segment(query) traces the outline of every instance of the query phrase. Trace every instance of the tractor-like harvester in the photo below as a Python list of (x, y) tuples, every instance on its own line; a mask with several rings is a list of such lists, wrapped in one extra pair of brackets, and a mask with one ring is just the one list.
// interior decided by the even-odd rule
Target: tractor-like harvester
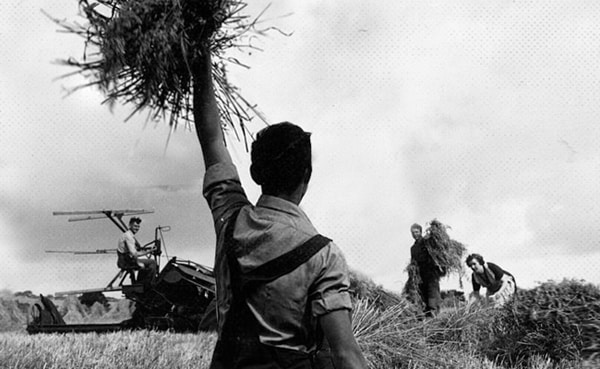
[[(134, 302), (135, 306), (132, 318), (119, 323), (101, 324), (66, 324), (53, 302), (47, 297), (40, 295), (40, 302), (33, 305), (31, 309), (31, 320), (27, 326), (28, 333), (83, 332), (106, 332), (130, 329), (145, 329), (168, 330), (179, 332), (191, 332), (216, 329), (216, 314), (214, 306), (215, 288), (214, 274), (210, 268), (188, 260), (183, 260), (173, 257), (164, 266), (151, 284), (136, 283), (136, 269), (120, 269), (107, 286), (103, 288), (61, 292), (56, 293), (57, 297), (63, 295), (90, 295), (108, 292), (121, 291), (125, 298)], [(68, 220), (72, 221), (108, 218), (124, 233), (127, 229), (122, 216), (152, 213), (147, 210), (101, 210), (99, 211), (71, 212), (55, 212), (54, 215), (75, 215), (79, 216)], [(163, 232), (170, 231), (170, 227), (161, 226), (155, 228), (155, 239), (141, 248), (149, 250), (149, 255), (155, 259), (158, 265), (164, 249), (164, 241)], [(116, 253), (116, 249), (104, 249), (95, 251), (69, 252), (77, 254)]]

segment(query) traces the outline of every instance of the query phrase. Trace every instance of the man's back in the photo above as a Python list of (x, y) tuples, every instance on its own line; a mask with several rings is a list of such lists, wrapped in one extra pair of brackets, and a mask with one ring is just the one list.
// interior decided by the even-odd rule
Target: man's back
[[(225, 233), (230, 221), (235, 221), (233, 236), (237, 245), (235, 252), (236, 258), (242, 272), (250, 271), (292, 250), (318, 233), (304, 212), (295, 204), (274, 196), (262, 195), (254, 207), (247, 201), (235, 170), (232, 165), (225, 169), (221, 167), (209, 168), (205, 177), (205, 196), (213, 212), (217, 234), (217, 245), (215, 265), (217, 284), (217, 303), (220, 320), (219, 325), (222, 330), (232, 300), (231, 279), (227, 255)], [(316, 349), (316, 322), (318, 316), (337, 309), (351, 309), (347, 268), (345, 261), (339, 249), (331, 242), (305, 263), (289, 273), (269, 283), (257, 286), (245, 299), (258, 323), (260, 340), (264, 344), (307, 352)], [(234, 220), (230, 215), (238, 209), (239, 213)]]
[[(316, 341), (316, 317), (334, 309), (351, 309), (347, 268), (341, 252), (335, 244), (330, 243), (305, 262), (287, 274), (271, 282), (259, 285), (246, 297), (248, 305), (259, 323), (259, 331), (260, 341), (265, 344), (308, 352), (315, 349)], [(242, 272), (250, 271), (294, 249), (318, 234), (307, 217), (298, 206), (287, 201), (271, 196), (261, 196), (256, 207), (248, 206), (243, 208), (236, 220), (234, 237), (240, 247), (235, 253)]]
[[(264, 299), (260, 300), (253, 297), (257, 293), (252, 286), (243, 285), (240, 277), (246, 256), (268, 254), (273, 251), (273, 247), (262, 247), (269, 234), (270, 228), (281, 222), (278, 217), (254, 236), (254, 225), (261, 226), (260, 221), (246, 224), (253, 226), (248, 230), (228, 227), (236, 219), (241, 208), (251, 207), (241, 186), (237, 173), (223, 139), (223, 133), (212, 81), (212, 65), (208, 40), (204, 41), (201, 52), (192, 63), (194, 86), (193, 100), (194, 110), (194, 122), (201, 147), (206, 171), (204, 182), (204, 195), (212, 212), (217, 236), (217, 244), (215, 260), (219, 330), (219, 336), (210, 368), (304, 368), (313, 367), (313, 360), (301, 350), (281, 348), (274, 351), (274, 346), (264, 343), (273, 324), (277, 322), (275, 339), (299, 339), (300, 345), (311, 346), (311, 338), (295, 332), (279, 331), (295, 324), (290, 320), (267, 321), (250, 309), (266, 313), (271, 304), (283, 304), (287, 309), (291, 302), (299, 302), (303, 318), (301, 327), (314, 332), (314, 326), (318, 323), (331, 348), (331, 360), (337, 369), (366, 369), (367, 365), (353, 334), (349, 309), (327, 306), (328, 298), (326, 293), (319, 293), (317, 299), (323, 301), (323, 312), (315, 307), (309, 299), (318, 287), (321, 272), (316, 276), (305, 275), (309, 287), (300, 297), (275, 300), (269, 290), (269, 282), (265, 282)], [(306, 193), (312, 172), (312, 154), (310, 134), (294, 124), (284, 122), (267, 127), (256, 134), (256, 140), (252, 143), (250, 172), (253, 180), (261, 187), (262, 194), (272, 196), (297, 207)], [(229, 328), (227, 312), (233, 302), (235, 311), (243, 311), (245, 315), (260, 320), (257, 334), (245, 334), (239, 330)], [(285, 284), (275, 291), (282, 291), (281, 296), (293, 297), (294, 286)], [(230, 244), (236, 247), (232, 239), (240, 237), (240, 258), (225, 245)], [(292, 220), (292, 226), (282, 237), (296, 236), (299, 232), (296, 224)], [(342, 287), (335, 293), (348, 294)], [(347, 273), (342, 273), (341, 279), (347, 278)], [(263, 262), (262, 257), (255, 259)], [(261, 331), (265, 332), (263, 339)]]

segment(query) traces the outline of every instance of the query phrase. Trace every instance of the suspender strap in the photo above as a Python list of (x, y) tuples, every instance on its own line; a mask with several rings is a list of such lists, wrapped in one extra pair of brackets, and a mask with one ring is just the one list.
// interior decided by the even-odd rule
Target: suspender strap
[[(258, 322), (246, 304), (246, 294), (257, 286), (274, 280), (291, 272), (307, 261), (320, 250), (332, 241), (320, 235), (315, 236), (292, 250), (246, 273), (242, 273), (235, 252), (237, 242), (233, 238), (234, 228), (240, 210), (236, 210), (230, 218), (225, 230), (224, 246), (228, 261), (232, 294), (230, 309), (225, 319), (221, 336), (217, 343), (211, 364), (211, 369), (229, 369), (250, 368), (273, 369), (294, 368), (298, 369), (321, 368), (321, 366), (315, 366), (316, 355), (287, 349), (270, 346), (260, 343)], [(332, 368), (330, 365), (322, 368)], [(323, 334), (318, 334), (320, 339)]]
[[(246, 273), (241, 273), (241, 279), (243, 283), (254, 282), (268, 283), (278, 278), (291, 272), (307, 261), (324, 247), (329, 244), (332, 240), (319, 234), (317, 234), (302, 244), (270, 261)], [(241, 208), (233, 213), (225, 231), (225, 241), (226, 253), (229, 259), (237, 263), (237, 258), (235, 254), (235, 242), (233, 238), (233, 234), (237, 217)]]
[(317, 234), (304, 243), (284, 254), (248, 272), (243, 274), (242, 278), (247, 282), (257, 282), (268, 283), (294, 270), (306, 262), (319, 251), (324, 247), (331, 242), (331, 239)]

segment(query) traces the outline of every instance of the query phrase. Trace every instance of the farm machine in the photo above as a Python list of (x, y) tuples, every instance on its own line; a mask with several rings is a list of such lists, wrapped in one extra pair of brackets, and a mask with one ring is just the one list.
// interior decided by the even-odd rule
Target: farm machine
[[(143, 250), (148, 250), (148, 257), (154, 258), (158, 266), (158, 274), (151, 284), (137, 283), (136, 269), (121, 269), (104, 288), (61, 292), (55, 293), (56, 298), (67, 295), (81, 295), (80, 299), (89, 296), (99, 295), (108, 292), (121, 291), (125, 298), (134, 302), (134, 309), (131, 318), (118, 323), (100, 324), (66, 324), (55, 305), (50, 298), (40, 295), (40, 301), (31, 306), (31, 317), (27, 327), (28, 333), (85, 332), (106, 332), (133, 329), (169, 330), (179, 332), (193, 332), (201, 330), (214, 330), (216, 325), (216, 314), (214, 306), (215, 288), (214, 274), (210, 268), (188, 260), (183, 260), (173, 257), (160, 269), (160, 257), (166, 249), (163, 234), (171, 229), (167, 226), (155, 227), (154, 240), (140, 247)], [(61, 212), (54, 212), (53, 215), (71, 215), (70, 221), (77, 221), (97, 219), (108, 219), (118, 227), (121, 232), (125, 232), (128, 228), (122, 217), (151, 213), (154, 211), (143, 210), (112, 210)], [(90, 254), (107, 253), (116, 254), (117, 249), (103, 249), (94, 251), (47, 251), (51, 252), (66, 252), (76, 254)]]

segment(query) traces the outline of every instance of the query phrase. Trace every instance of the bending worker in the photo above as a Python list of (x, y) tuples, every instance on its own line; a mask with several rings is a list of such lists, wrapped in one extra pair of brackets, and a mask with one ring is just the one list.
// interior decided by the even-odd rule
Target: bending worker
[(497, 307), (502, 305), (508, 301), (516, 292), (516, 282), (513, 275), (492, 262), (485, 262), (484, 258), (478, 254), (470, 254), (466, 260), (467, 266), (473, 270), (472, 279), (473, 292), (469, 300), (469, 304), (481, 299), (479, 292), (481, 287), (486, 287), (486, 298), (485, 302), (489, 303)]

